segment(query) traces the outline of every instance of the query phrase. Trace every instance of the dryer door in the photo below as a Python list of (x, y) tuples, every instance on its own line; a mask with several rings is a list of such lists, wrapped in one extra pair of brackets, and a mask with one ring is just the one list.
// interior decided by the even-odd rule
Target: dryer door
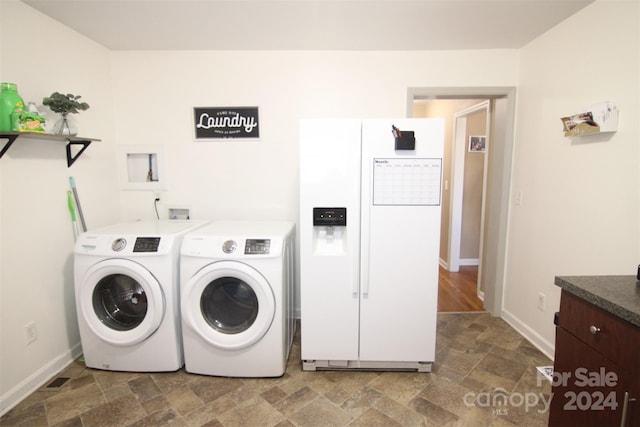
[(93, 265), (83, 277), (77, 297), (77, 307), (80, 319), (87, 324), (96, 336), (108, 343), (122, 346), (133, 345), (143, 341), (155, 332), (160, 325), (164, 315), (165, 303), (161, 285), (147, 269), (133, 261), (122, 259), (108, 259)]
[(266, 280), (258, 271), (243, 263), (232, 261), (222, 261), (207, 265), (191, 278), (183, 287), (182, 302), (182, 315), (186, 326), (191, 328), (204, 340), (215, 347), (228, 350), (237, 350), (249, 347), (260, 340), (271, 326), (275, 313), (275, 299), (271, 288)]

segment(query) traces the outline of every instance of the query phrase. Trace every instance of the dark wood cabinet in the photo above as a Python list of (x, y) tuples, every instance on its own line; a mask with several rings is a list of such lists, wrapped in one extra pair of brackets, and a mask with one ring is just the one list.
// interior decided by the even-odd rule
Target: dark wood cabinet
[(568, 292), (563, 289), (561, 299), (556, 338), (554, 369), (553, 395), (550, 409), (549, 426), (559, 427), (574, 426), (616, 426), (631, 427), (640, 426), (640, 328)]

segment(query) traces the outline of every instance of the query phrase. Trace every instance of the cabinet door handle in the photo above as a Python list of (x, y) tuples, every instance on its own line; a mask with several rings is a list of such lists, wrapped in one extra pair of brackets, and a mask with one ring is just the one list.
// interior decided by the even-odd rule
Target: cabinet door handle
[(590, 333), (594, 335), (600, 332), (602, 330), (593, 324), (589, 329)]
[(634, 402), (637, 400), (634, 398), (630, 398), (629, 396), (629, 392), (625, 392), (623, 403), (620, 427), (625, 427), (628, 410), (628, 406), (629, 402)]

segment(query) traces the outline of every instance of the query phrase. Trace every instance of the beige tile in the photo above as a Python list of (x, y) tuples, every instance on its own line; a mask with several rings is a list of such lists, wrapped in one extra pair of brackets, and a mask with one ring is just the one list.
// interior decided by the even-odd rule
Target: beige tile
[(385, 372), (380, 375), (371, 381), (369, 385), (387, 396), (403, 404), (407, 404), (411, 400), (431, 382), (431, 374), (424, 373), (422, 374), (417, 374), (413, 372)]
[(287, 419), (284, 416), (260, 397), (256, 397), (239, 405), (235, 408), (219, 416), (218, 419), (225, 427), (263, 426), (273, 426)]
[(100, 406), (104, 404), (105, 400), (99, 387), (94, 382), (83, 387), (75, 389), (70, 389), (62, 393), (57, 394), (46, 401), (45, 406), (47, 413), (47, 417), (49, 424), (53, 425), (73, 417), (86, 411)]
[(308, 387), (304, 387), (282, 399), (273, 406), (276, 409), (286, 416), (288, 416), (305, 406), (315, 399), (319, 395)]
[(74, 417), (57, 424), (56, 424), (52, 427), (84, 427), (81, 419), (80, 415), (78, 415)]
[(527, 369), (527, 365), (507, 359), (503, 357), (493, 354), (488, 354), (477, 364), (477, 369), (481, 369), (491, 373), (497, 376), (502, 377), (514, 382), (518, 382), (521, 377)]
[(0, 425), (15, 426), (48, 426), (46, 411), (43, 401), (33, 405), (27, 406), (21, 406), (19, 405), (13, 408), (4, 415), (0, 421)]
[(124, 372), (110, 371), (104, 371), (91, 369), (86, 372), (90, 372), (94, 377), (101, 389), (107, 389), (123, 383), (126, 383), (134, 379), (147, 374), (139, 373)]
[(391, 427), (395, 426), (402, 427), (402, 425), (384, 414), (380, 412), (375, 409), (368, 409), (366, 412), (354, 420), (349, 426), (358, 427)]
[(165, 395), (159, 395), (146, 401), (141, 403), (141, 406), (146, 410), (147, 414), (151, 414), (163, 410), (171, 409), (171, 405)]
[(349, 392), (354, 392), (361, 389), (369, 384), (373, 380), (382, 374), (381, 372), (363, 371), (326, 371), (324, 373), (328, 379), (335, 383), (339, 383), (341, 388)]
[[(217, 425), (223, 425), (215, 418), (220, 414), (219, 409), (219, 402), (214, 401), (203, 405), (192, 411), (187, 414), (183, 414), (183, 417), (189, 426), (201, 426), (208, 425), (212, 426)], [(219, 400), (223, 400), (226, 398), (222, 398)], [(235, 403), (233, 403), (234, 407)]]
[(404, 426), (439, 426), (436, 423), (424, 417), (414, 410), (405, 405), (403, 405), (392, 399), (387, 397), (384, 397), (375, 403), (375, 408), (382, 413)]
[(187, 373), (183, 370), (179, 370), (181, 371), (166, 373), (154, 373), (150, 375), (160, 390), (164, 393), (170, 392), (170, 391), (175, 389), (186, 385), (197, 380), (199, 377)]
[(271, 378), (244, 378), (240, 380), (241, 382), (241, 386), (234, 390), (229, 394), (236, 402), (241, 403), (263, 393), (264, 392), (282, 383), (281, 379)]
[(354, 393), (339, 406), (353, 418), (358, 417), (367, 411), (371, 407), (375, 406), (376, 402), (385, 397), (382, 393), (370, 387), (365, 387), (365, 388)]
[(274, 404), (280, 401), (288, 395), (280, 388), (275, 386), (259, 394), (261, 397), (271, 404)]
[(106, 401), (109, 402), (120, 398), (124, 396), (128, 396), (132, 399), (135, 399), (135, 396), (128, 383), (124, 382), (114, 384), (110, 387), (102, 389), (103, 395)]
[(509, 350), (514, 350), (521, 344), (524, 339), (520, 334), (513, 329), (502, 326), (504, 327), (492, 328), (487, 328), (478, 338), (478, 340), (487, 343), (492, 344), (493, 346)]
[(345, 426), (353, 419), (344, 411), (327, 399), (322, 397), (318, 397), (306, 406), (288, 417), (293, 423), (307, 427), (325, 426)]
[(331, 381), (327, 376), (327, 372), (321, 372), (299, 371), (293, 375), (285, 382), (279, 385), (280, 388), (288, 394), (290, 394), (304, 387), (308, 387), (319, 392), (327, 391), (335, 387), (335, 382)]
[(94, 376), (90, 374), (85, 374), (87, 375), (83, 375), (72, 378), (68, 381), (68, 384), (70, 388), (79, 388), (84, 386), (88, 384), (94, 383), (96, 382)]
[(203, 405), (183, 416), (190, 426), (197, 426), (208, 425), (208, 423), (214, 423), (210, 425), (216, 425), (215, 423), (219, 423), (217, 416), (221, 415), (237, 407), (237, 403), (228, 396), (224, 396), (216, 400)]
[(183, 386), (166, 393), (165, 396), (172, 408), (176, 408), (179, 413), (184, 415), (202, 406), (204, 403), (189, 387)]
[(499, 387), (509, 391), (513, 390), (517, 384), (517, 381), (508, 379), (498, 375), (496, 375), (481, 368), (476, 367), (466, 378), (465, 380), (472, 380), (476, 382), (476, 387), (479, 388), (482, 384), (486, 384), (485, 385), (484, 389), (491, 388), (495, 388)]
[(118, 425), (126, 425), (140, 420), (147, 416), (147, 413), (137, 401), (124, 396), (106, 404), (96, 407), (85, 412), (80, 415), (83, 425), (95, 427), (110, 427)]
[(453, 382), (457, 383), (461, 383), (466, 379), (465, 375), (451, 370), (443, 366), (438, 363), (434, 363), (432, 367), (432, 374), (437, 377), (446, 378)]
[(474, 393), (470, 390), (445, 378), (439, 378), (435, 380), (420, 393), (419, 397), (423, 398), (448, 411), (460, 417), (470, 408), (465, 397)]
[(486, 354), (480, 353), (469, 353), (451, 348), (448, 348), (441, 353), (438, 360), (438, 364), (452, 371), (462, 375), (466, 375), (479, 363), (483, 360)]
[(161, 392), (159, 388), (153, 380), (152, 376), (142, 376), (132, 380), (127, 383), (138, 400), (141, 403), (151, 399), (161, 394)]
[(127, 425), (127, 427), (155, 427), (164, 426), (170, 424), (174, 426), (174, 422), (179, 418), (179, 414), (172, 408), (168, 408), (163, 410), (155, 412), (144, 417), (136, 422), (132, 424)]
[(241, 382), (236, 379), (221, 377), (201, 377), (187, 386), (204, 402), (209, 402), (214, 400), (241, 387)]
[(456, 415), (441, 407), (421, 397), (416, 397), (407, 405), (423, 416), (440, 425), (444, 425), (455, 422), (459, 419)]

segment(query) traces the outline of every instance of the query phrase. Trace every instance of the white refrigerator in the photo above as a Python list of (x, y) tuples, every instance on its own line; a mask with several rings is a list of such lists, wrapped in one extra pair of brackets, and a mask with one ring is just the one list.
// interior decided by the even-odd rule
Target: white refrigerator
[(304, 370), (331, 369), (400, 369), (430, 372), (435, 356), (444, 128), (442, 119), (303, 119), (300, 124), (300, 251), (301, 353)]

